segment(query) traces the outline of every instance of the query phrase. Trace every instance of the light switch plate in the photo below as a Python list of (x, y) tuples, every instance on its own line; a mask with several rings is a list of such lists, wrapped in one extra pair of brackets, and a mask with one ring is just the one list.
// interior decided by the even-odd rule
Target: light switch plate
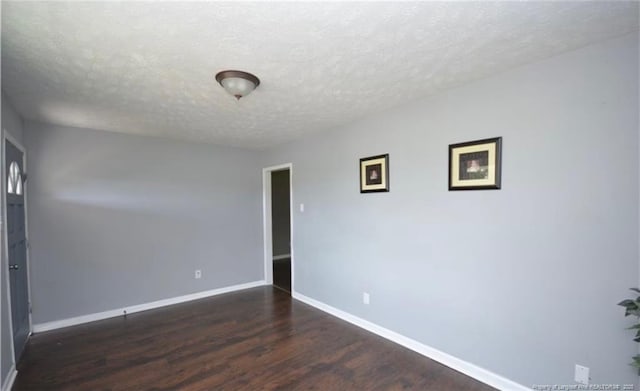
[(589, 383), (589, 368), (587, 367), (576, 364), (575, 367), (575, 382), (580, 383), (578, 384), (588, 385)]

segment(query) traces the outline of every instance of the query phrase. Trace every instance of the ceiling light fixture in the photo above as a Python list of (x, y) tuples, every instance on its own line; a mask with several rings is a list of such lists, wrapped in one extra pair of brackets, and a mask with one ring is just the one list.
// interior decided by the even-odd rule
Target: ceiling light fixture
[(225, 90), (239, 100), (241, 98), (249, 94), (260, 84), (260, 80), (252, 74), (246, 72), (234, 70), (225, 70), (216, 74), (216, 79)]

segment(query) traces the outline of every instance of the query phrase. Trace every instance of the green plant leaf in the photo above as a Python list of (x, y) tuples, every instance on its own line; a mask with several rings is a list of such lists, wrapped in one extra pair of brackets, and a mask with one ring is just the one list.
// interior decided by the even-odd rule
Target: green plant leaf
[(638, 312), (638, 310), (627, 308), (624, 312), (624, 316), (634, 315), (639, 316), (634, 313)]
[(635, 292), (640, 293), (640, 289), (638, 288), (628, 288), (631, 290)]
[(625, 299), (617, 304), (617, 305), (625, 307), (632, 305), (636, 305), (634, 301), (629, 299)]
[[(634, 300), (627, 299), (618, 303), (619, 306), (625, 307), (625, 317), (629, 315), (633, 315), (640, 318), (640, 295)], [(636, 368), (638, 376), (640, 376), (640, 354), (633, 356), (633, 361), (629, 364)], [(640, 343), (640, 323), (637, 323), (627, 328), (627, 329), (636, 330), (634, 341)], [(640, 288), (631, 288), (629, 289), (635, 292), (640, 293)]]

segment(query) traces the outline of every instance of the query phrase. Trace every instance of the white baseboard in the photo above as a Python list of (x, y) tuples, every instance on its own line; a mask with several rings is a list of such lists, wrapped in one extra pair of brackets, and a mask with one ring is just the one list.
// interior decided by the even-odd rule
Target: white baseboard
[(7, 377), (3, 383), (2, 386), (1, 390), (4, 391), (10, 391), (13, 386), (15, 380), (17, 375), (17, 371), (15, 365), (12, 365), (7, 376)]
[(531, 391), (531, 389), (487, 370), (426, 345), (395, 332), (363, 319), (338, 309), (294, 291), (292, 295), (293, 298), (355, 325), (405, 347), (479, 381), (491, 386), (500, 390), (513, 391)]
[(70, 318), (33, 325), (33, 332), (37, 333), (76, 325), (105, 319), (115, 317), (122, 316), (124, 313), (129, 314), (186, 302), (226, 293), (262, 286), (267, 283), (263, 280), (225, 287), (172, 298), (141, 304), (112, 310)]
[(274, 255), (272, 259), (274, 260), (278, 260), (282, 259), (291, 258), (291, 254), (283, 254), (279, 255)]

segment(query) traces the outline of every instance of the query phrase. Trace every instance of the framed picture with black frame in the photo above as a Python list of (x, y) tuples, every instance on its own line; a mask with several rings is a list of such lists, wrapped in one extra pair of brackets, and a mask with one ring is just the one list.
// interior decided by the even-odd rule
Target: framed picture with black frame
[(501, 189), (501, 167), (502, 137), (491, 138), (449, 145), (449, 190), (476, 190)]
[(379, 155), (362, 158), (360, 160), (360, 193), (383, 192), (389, 192), (389, 154), (382, 154), (384, 155)]

